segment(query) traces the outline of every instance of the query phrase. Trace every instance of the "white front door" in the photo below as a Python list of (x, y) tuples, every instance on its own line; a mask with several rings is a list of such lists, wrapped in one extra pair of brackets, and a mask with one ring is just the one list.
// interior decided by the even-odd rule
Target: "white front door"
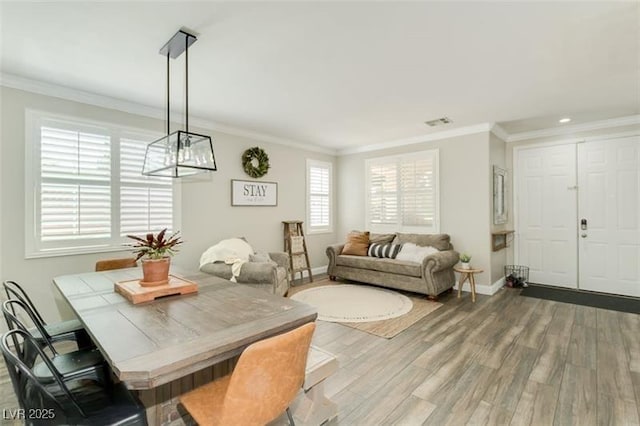
[(516, 261), (520, 264), (530, 267), (529, 282), (573, 288), (577, 288), (577, 225), (576, 156), (576, 144), (554, 146), (524, 149), (519, 152), (516, 165), (517, 245)]
[(586, 228), (578, 231), (580, 235), (579, 241), (580, 289), (640, 297), (640, 137), (630, 137), (578, 144), (579, 219), (586, 221)]

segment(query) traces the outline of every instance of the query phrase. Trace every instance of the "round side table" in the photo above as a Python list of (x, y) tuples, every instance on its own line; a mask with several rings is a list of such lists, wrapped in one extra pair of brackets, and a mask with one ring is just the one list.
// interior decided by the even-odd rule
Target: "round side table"
[(472, 300), (475, 303), (476, 298), (475, 281), (474, 275), (478, 273), (482, 273), (484, 269), (479, 269), (475, 268), (471, 269), (464, 269), (456, 266), (452, 269), (457, 272), (461, 274), (460, 279), (458, 285), (458, 298), (462, 297), (461, 296), (461, 292), (463, 285), (465, 281), (469, 281), (470, 286), (471, 290)]

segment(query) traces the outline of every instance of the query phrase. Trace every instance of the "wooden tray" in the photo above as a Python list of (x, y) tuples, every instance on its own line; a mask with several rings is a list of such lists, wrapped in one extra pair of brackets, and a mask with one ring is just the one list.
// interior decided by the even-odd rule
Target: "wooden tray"
[(198, 292), (198, 285), (194, 282), (188, 280), (174, 275), (169, 275), (169, 280), (168, 284), (151, 287), (144, 287), (139, 284), (140, 279), (117, 282), (114, 285), (114, 290), (122, 295), (134, 304), (152, 301), (158, 298), (174, 295), (180, 295)]

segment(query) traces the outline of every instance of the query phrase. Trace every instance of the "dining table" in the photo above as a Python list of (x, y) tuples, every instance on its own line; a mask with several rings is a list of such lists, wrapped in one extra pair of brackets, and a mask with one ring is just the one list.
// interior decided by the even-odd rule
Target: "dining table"
[(135, 305), (114, 290), (114, 283), (140, 279), (143, 274), (140, 267), (60, 276), (53, 279), (55, 286), (84, 326), (116, 377), (136, 393), (146, 408), (149, 425), (171, 424), (181, 419), (177, 406), (180, 395), (231, 372), (241, 352), (252, 343), (293, 329), (317, 318), (316, 309), (308, 305), (242, 284), (238, 284), (210, 275), (172, 266), (171, 274), (194, 282), (199, 286), (196, 293), (164, 297)]

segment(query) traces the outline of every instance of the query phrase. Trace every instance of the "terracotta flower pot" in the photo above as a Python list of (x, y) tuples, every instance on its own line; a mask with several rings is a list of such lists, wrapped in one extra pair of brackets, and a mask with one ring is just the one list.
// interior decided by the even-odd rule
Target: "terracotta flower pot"
[(143, 279), (138, 283), (144, 287), (148, 287), (164, 285), (168, 283), (168, 279), (170, 263), (170, 257), (166, 257), (161, 259), (142, 259)]

